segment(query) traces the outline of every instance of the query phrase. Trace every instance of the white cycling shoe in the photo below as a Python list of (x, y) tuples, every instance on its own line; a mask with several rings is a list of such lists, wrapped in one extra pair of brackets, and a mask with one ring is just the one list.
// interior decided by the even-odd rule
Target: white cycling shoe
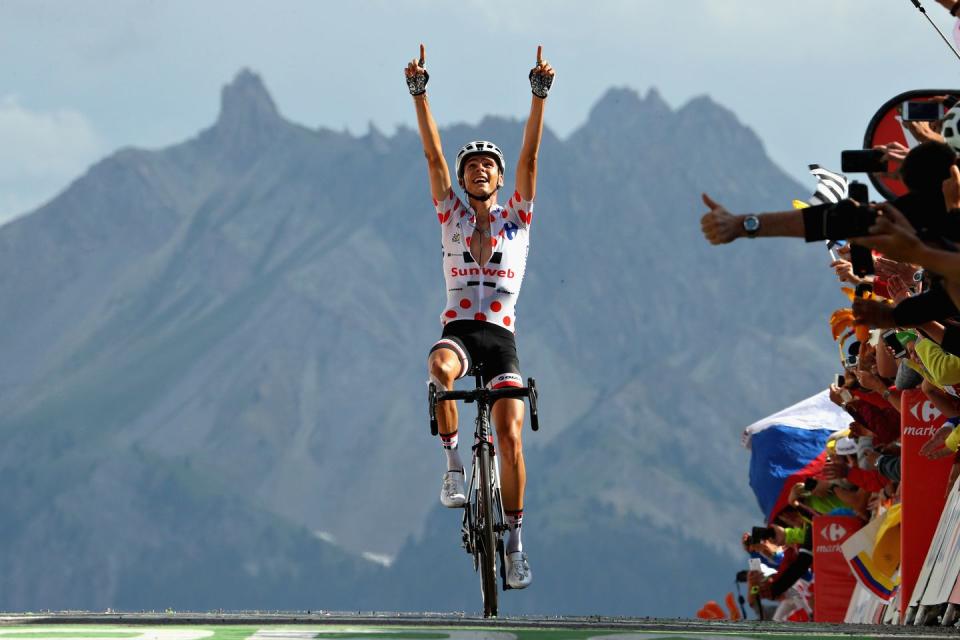
[(465, 475), (463, 470), (458, 471), (448, 471), (444, 473), (443, 478), (440, 499), (443, 506), (450, 508), (457, 508), (462, 507), (466, 504), (465, 483)]
[(532, 581), (532, 573), (530, 569), (526, 554), (520, 551), (505, 554), (506, 574), (506, 580), (509, 587), (513, 589), (523, 589), (530, 585)]

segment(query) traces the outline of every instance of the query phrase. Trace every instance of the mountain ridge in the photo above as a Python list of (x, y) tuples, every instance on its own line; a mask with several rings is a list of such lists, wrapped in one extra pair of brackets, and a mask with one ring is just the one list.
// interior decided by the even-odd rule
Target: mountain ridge
[[(437, 238), (419, 141), (411, 129), (357, 136), (287, 122), (256, 75), (244, 70), (222, 92), (223, 109), (215, 124), (183, 142), (161, 150), (123, 149), (98, 163), (37, 212), (0, 227), (0, 304), (10, 315), (0, 346), (10, 358), (0, 365), (0, 432), (10, 444), (0, 455), (0, 471), (25, 480), (0, 488), (0, 503), (17, 504), (23, 525), (7, 532), (6, 543), (19, 550), (1, 575), (17, 576), (16, 590), (0, 578), (0, 605), (9, 608), (163, 607), (177, 581), (224, 577), (226, 609), (290, 597), (289, 607), (332, 608), (302, 595), (381, 610), (397, 606), (432, 609), (425, 593), (405, 589), (415, 568), (443, 557), (443, 572), (466, 585), (448, 593), (452, 609), (474, 607), (475, 585), (457, 541), (455, 515), (435, 505), (443, 454), (428, 436), (423, 404), (426, 351), (438, 337), (443, 297)], [(807, 191), (771, 164), (754, 133), (709, 99), (673, 110), (652, 89), (645, 98), (622, 88), (602, 97), (596, 117), (563, 140), (545, 129), (526, 291), (518, 306), (517, 333), (523, 372), (539, 379), (543, 431), (527, 438), (531, 551), (546, 578), (531, 595), (511, 593), (508, 610), (533, 612), (612, 611), (603, 601), (628, 605), (601, 576), (623, 560), (611, 546), (583, 578), (590, 600), (564, 589), (562, 562), (596, 536), (577, 515), (595, 513), (605, 532), (637, 553), (648, 544), (663, 547), (663, 557), (631, 558), (631, 568), (666, 567), (694, 544), (711, 572), (737, 566), (737, 528), (758, 517), (746, 487), (746, 455), (736, 444), (740, 427), (817, 389), (831, 361), (814, 347), (830, 338), (810, 320), (833, 305), (810, 264), (815, 248), (773, 240), (734, 250), (706, 246), (696, 223), (701, 188), (735, 208), (765, 208)], [(221, 559), (198, 568), (171, 560), (158, 581), (121, 597), (113, 586), (75, 595), (74, 583), (27, 571), (43, 550), (27, 532), (72, 521), (88, 547), (64, 547), (88, 555), (104, 586), (143, 581), (165, 547)], [(81, 486), (108, 505), (111, 491), (154, 496), (165, 520), (134, 498), (117, 505), (116, 521), (138, 523), (110, 538), (131, 549), (114, 560), (96, 541), (99, 526), (65, 498)], [(498, 140), (510, 161), (520, 151), (521, 121), (490, 117), (442, 129), (447, 144), (478, 138)], [(272, 534), (279, 542), (268, 599), (252, 566)], [(779, 359), (794, 364), (777, 388), (761, 385), (756, 373)], [(357, 577), (336, 593), (311, 587), (338, 571)], [(785, 272), (792, 286), (815, 290), (802, 301), (779, 294)], [(196, 486), (215, 486), (233, 509), (216, 510), (217, 492), (191, 497)], [(687, 121), (695, 116), (717, 120), (710, 138)], [(683, 615), (691, 603), (678, 601), (660, 615)], [(137, 537), (152, 529), (164, 533), (152, 547)], [(234, 530), (240, 533), (221, 551), (217, 537)], [(31, 460), (49, 475), (39, 486)], [(602, 116), (605, 109), (625, 109), (628, 117)], [(707, 529), (689, 525), (698, 515), (711, 521)], [(197, 526), (193, 542), (182, 522)], [(318, 573), (298, 569), (298, 557)]]

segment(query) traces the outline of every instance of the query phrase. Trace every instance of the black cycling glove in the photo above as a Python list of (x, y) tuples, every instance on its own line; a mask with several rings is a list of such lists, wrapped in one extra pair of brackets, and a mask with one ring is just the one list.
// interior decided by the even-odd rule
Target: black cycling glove
[(428, 72), (425, 69), (422, 74), (416, 74), (412, 76), (407, 76), (406, 80), (410, 94), (413, 96), (421, 95), (425, 93), (425, 88), (428, 82), (429, 78)]
[(545, 74), (537, 73), (533, 70), (531, 70), (529, 77), (532, 93), (537, 96), (544, 99), (546, 98), (553, 82), (553, 76)]

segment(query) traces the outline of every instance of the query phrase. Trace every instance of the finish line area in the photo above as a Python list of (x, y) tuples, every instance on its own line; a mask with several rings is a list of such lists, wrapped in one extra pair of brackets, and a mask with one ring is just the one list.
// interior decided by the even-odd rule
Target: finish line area
[(939, 627), (883, 626), (800, 623), (785, 624), (753, 621), (744, 622), (602, 617), (523, 617), (490, 619), (454, 614), (379, 614), (307, 613), (300, 614), (232, 613), (103, 613), (60, 612), (39, 614), (0, 614), (0, 640), (430, 640), (588, 640), (595, 638), (614, 640), (725, 640), (767, 638), (795, 639), (808, 638), (930, 638), (956, 634)]

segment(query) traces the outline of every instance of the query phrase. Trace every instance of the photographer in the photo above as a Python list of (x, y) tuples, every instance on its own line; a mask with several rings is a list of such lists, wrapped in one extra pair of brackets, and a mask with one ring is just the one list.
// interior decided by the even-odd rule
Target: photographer
[[(862, 357), (858, 357), (856, 366), (846, 369), (843, 388), (832, 384), (829, 389), (829, 399), (843, 409), (853, 418), (856, 424), (860, 424), (875, 436), (878, 444), (886, 444), (900, 438), (900, 419), (899, 409), (900, 390), (890, 388), (873, 372), (869, 370), (868, 345)], [(865, 385), (872, 385), (872, 390)]]
[(785, 527), (775, 524), (769, 527), (774, 544), (785, 546), (784, 557), (776, 574), (766, 578), (759, 572), (750, 572), (748, 576), (750, 587), (750, 604), (756, 606), (760, 599), (776, 600), (782, 597), (800, 580), (806, 575), (812, 565), (812, 528), (796, 506), (788, 506), (781, 511), (777, 518)]
[[(834, 455), (831, 455), (824, 467), (824, 477), (829, 481), (846, 481), (856, 489), (860, 489), (870, 493), (882, 491), (887, 484), (887, 480), (875, 468), (869, 469), (864, 469), (859, 466), (857, 456), (860, 445), (851, 438), (842, 438), (837, 441)], [(851, 493), (843, 493), (842, 498), (861, 515), (869, 495), (865, 498), (860, 495), (855, 496)], [(851, 427), (851, 435), (858, 434), (858, 439), (864, 437), (864, 431), (861, 426), (854, 423)]]

